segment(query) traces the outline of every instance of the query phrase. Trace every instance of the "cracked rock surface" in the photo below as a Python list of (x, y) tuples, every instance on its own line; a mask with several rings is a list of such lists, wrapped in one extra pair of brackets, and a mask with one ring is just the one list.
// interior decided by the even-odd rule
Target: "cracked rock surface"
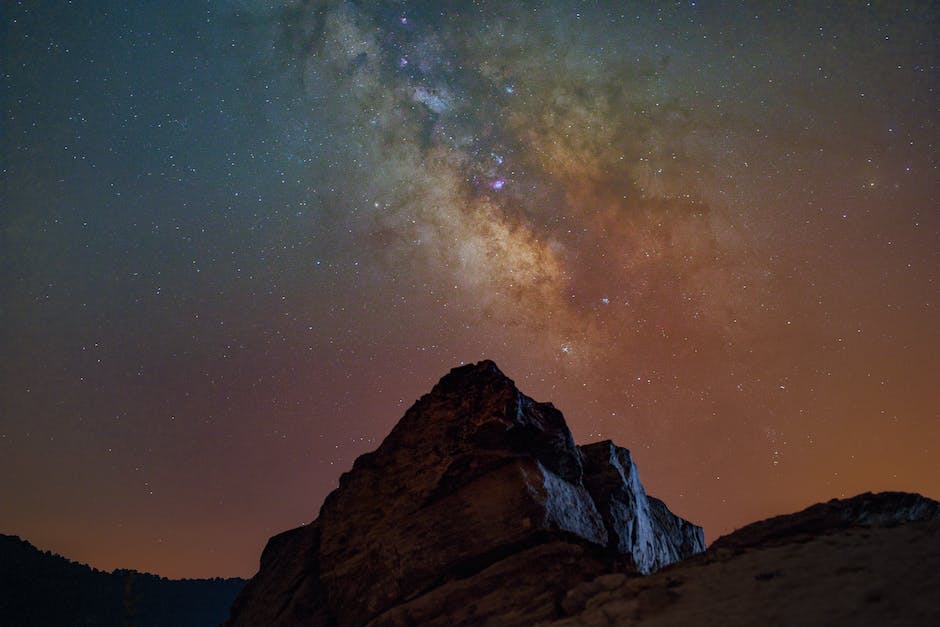
[(519, 625), (564, 617), (562, 603), (569, 589), (608, 573), (644, 574), (705, 550), (702, 529), (672, 514), (662, 502), (646, 495), (629, 452), (607, 441), (578, 448), (561, 413), (549, 403), (539, 403), (521, 393), (491, 360), (455, 368), (408, 410), (377, 450), (360, 457), (324, 502), (314, 523), (272, 537), (263, 553), (259, 571), (234, 603), (229, 625), (338, 625), (479, 624), (486, 621)]

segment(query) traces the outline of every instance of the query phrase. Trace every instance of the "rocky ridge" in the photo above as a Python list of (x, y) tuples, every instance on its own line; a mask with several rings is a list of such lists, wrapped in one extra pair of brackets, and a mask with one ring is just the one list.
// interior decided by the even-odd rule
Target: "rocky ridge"
[(815, 504), (796, 513), (781, 515), (747, 525), (728, 535), (720, 537), (711, 545), (710, 550), (716, 552), (728, 549), (738, 550), (760, 546), (764, 547), (792, 542), (853, 527), (891, 527), (910, 522), (923, 522), (940, 520), (940, 503), (917, 494), (898, 492), (868, 493), (845, 499), (837, 499)]
[(784, 515), (753, 523), (715, 541), (705, 552), (661, 570), (648, 577), (633, 577), (619, 573), (603, 575), (570, 588), (561, 605), (565, 618), (549, 623), (561, 627), (623, 625), (697, 625), (701, 626), (800, 625), (940, 625), (940, 604), (937, 600), (940, 589), (940, 503), (916, 494), (887, 492), (819, 503), (794, 514)]
[(606, 573), (648, 573), (704, 550), (703, 529), (672, 514), (662, 502), (646, 495), (629, 452), (608, 441), (577, 447), (561, 413), (549, 403), (538, 403), (521, 393), (493, 362), (485, 361), (454, 369), (409, 409), (376, 451), (361, 456), (325, 501), (315, 522), (273, 537), (262, 554), (260, 569), (235, 602), (228, 625), (337, 625), (478, 624), (492, 620), (507, 626), (563, 617), (561, 604), (567, 590)]

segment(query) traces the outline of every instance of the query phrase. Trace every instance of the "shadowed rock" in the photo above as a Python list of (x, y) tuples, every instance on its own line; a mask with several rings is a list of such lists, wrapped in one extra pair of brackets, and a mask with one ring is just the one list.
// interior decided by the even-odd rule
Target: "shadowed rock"
[(491, 360), (476, 364), (455, 368), (409, 410), (375, 452), (361, 456), (324, 503), (316, 522), (271, 538), (262, 556), (260, 569), (236, 601), (228, 625), (397, 625), (444, 622), (453, 625), (497, 621), (501, 624), (527, 624), (560, 616), (560, 600), (572, 586), (607, 572), (647, 572), (705, 548), (701, 529), (671, 514), (660, 501), (646, 497), (628, 452), (607, 442), (578, 449), (561, 413), (549, 403), (538, 403), (521, 393)]
[(940, 503), (915, 493), (894, 492), (872, 493), (868, 492), (848, 499), (833, 499), (827, 502), (816, 504), (798, 512), (779, 516), (750, 524), (716, 540), (710, 550), (729, 549), (738, 549), (756, 546), (764, 546), (791, 541), (802, 536), (813, 536), (855, 526), (877, 527), (882, 526), (894, 526), (901, 523), (940, 520)]

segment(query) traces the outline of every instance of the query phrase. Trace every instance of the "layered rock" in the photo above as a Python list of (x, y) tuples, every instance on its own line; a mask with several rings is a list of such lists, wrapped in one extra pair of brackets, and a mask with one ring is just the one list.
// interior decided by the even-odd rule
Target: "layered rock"
[(375, 452), (361, 456), (325, 501), (316, 522), (272, 538), (262, 555), (261, 566), (233, 607), (230, 625), (337, 624), (341, 625), (434, 623), (471, 624), (497, 619), (501, 624), (525, 624), (558, 616), (560, 600), (569, 588), (606, 572), (648, 572), (704, 549), (702, 529), (671, 514), (662, 502), (646, 496), (628, 451), (607, 442), (578, 448), (560, 412), (549, 403), (538, 403), (521, 393), (492, 361), (452, 369), (432, 390), (413, 405)]

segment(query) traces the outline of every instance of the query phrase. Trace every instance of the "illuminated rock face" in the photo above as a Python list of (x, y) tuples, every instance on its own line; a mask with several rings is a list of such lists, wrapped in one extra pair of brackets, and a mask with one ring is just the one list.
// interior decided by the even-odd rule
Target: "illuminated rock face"
[(548, 403), (538, 403), (523, 394), (491, 361), (454, 369), (408, 411), (377, 450), (360, 457), (325, 501), (316, 522), (271, 538), (262, 556), (261, 567), (234, 605), (230, 625), (359, 624), (417, 624), (438, 621), (473, 624), (488, 620), (523, 624), (556, 617), (561, 598), (573, 585), (609, 572), (646, 573), (705, 549), (702, 529), (671, 514), (662, 502), (646, 496), (628, 451), (605, 442), (578, 448), (560, 412)]
[(581, 447), (585, 465), (585, 484), (601, 512), (608, 534), (608, 543), (611, 548), (625, 555), (631, 556), (636, 569), (643, 574), (647, 574), (665, 566), (705, 550), (703, 533), (700, 527), (672, 514), (663, 502), (647, 495), (640, 481), (637, 468), (628, 450), (617, 446), (609, 440)]

